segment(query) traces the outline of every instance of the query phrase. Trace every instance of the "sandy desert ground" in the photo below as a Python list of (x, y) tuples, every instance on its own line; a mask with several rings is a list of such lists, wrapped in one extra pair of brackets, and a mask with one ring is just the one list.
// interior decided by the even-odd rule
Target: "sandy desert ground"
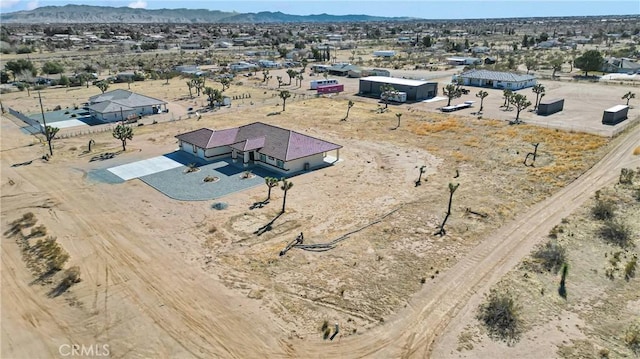
[[(182, 80), (135, 83), (132, 90), (170, 101), (171, 112), (157, 124), (138, 127), (128, 150), (107, 161), (88, 161), (93, 156), (118, 150), (121, 144), (105, 131), (55, 140), (55, 154), (49, 162), (39, 160), (46, 148), (32, 136), (22, 133), (14, 119), (2, 117), (2, 232), (10, 222), (31, 211), (71, 256), (67, 266), (80, 266), (82, 280), (59, 297), (48, 297), (52, 284), (39, 284), (26, 266), (20, 247), (21, 236), (4, 234), (2, 246), (2, 357), (56, 357), (62, 344), (109, 345), (110, 357), (428, 357), (443, 333), (454, 333), (457, 324), (486, 291), (544, 239), (550, 228), (590, 198), (595, 190), (615, 180), (620, 168), (639, 165), (631, 151), (640, 144), (640, 130), (635, 126), (616, 139), (526, 125), (510, 126), (504, 118), (465, 114), (441, 115), (427, 107), (403, 105), (379, 115), (376, 100), (357, 98), (347, 121), (343, 121), (349, 97), (315, 98), (300, 95), (287, 101), (286, 111), (274, 117), (266, 114), (282, 109), (274, 89), (236, 83), (229, 91), (231, 95), (250, 93), (252, 98), (198, 118), (187, 115), (187, 108), (202, 105), (204, 98), (188, 99)], [(202, 127), (224, 128), (261, 120), (344, 145), (337, 165), (292, 178), (295, 185), (287, 198), (288, 211), (261, 237), (253, 233), (277, 214), (282, 191), (274, 190), (272, 203), (254, 211), (248, 207), (266, 196), (266, 185), (217, 199), (230, 205), (223, 212), (210, 208), (214, 201), (184, 202), (171, 200), (137, 179), (117, 185), (91, 180), (91, 171), (171, 152), (176, 148), (175, 134)], [(301, 231), (307, 243), (327, 242), (379, 220), (374, 224), (350, 236), (331, 251), (319, 253), (293, 249), (281, 257), (278, 252)], [(42, 91), (48, 106), (69, 106), (99, 92), (98, 88)], [(449, 183), (459, 183), (445, 237), (434, 235), (447, 207)], [(3, 104), (33, 112), (35, 100), (22, 93), (3, 96)], [(521, 164), (532, 143), (540, 143), (535, 168)], [(323, 322), (340, 325), (340, 332), (334, 341), (323, 340)], [(428, 166), (421, 186), (414, 186), (421, 165)], [(442, 341), (448, 354), (457, 341)], [(97, 142), (91, 153), (85, 153), (90, 138)], [(402, 113), (400, 128), (396, 129), (396, 113)], [(31, 165), (11, 166), (31, 160)]]

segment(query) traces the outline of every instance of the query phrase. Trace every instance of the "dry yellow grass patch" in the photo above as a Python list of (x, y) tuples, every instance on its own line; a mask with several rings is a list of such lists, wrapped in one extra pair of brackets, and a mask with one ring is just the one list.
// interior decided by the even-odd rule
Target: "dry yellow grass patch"
[(464, 127), (459, 121), (452, 118), (448, 118), (446, 119), (434, 122), (428, 122), (418, 123), (411, 125), (411, 131), (418, 135), (426, 135), (430, 134), (444, 131), (457, 132)]
[(635, 148), (633, 152), (634, 155), (640, 155), (640, 146), (639, 146)]

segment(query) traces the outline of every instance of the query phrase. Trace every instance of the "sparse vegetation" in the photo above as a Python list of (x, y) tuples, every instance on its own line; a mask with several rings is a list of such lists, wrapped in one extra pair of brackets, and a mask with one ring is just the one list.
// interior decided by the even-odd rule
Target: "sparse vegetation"
[(615, 203), (610, 200), (600, 198), (596, 198), (596, 203), (592, 209), (592, 213), (595, 218), (599, 220), (610, 220), (614, 218), (615, 212)]
[(624, 272), (624, 276), (625, 280), (629, 281), (631, 279), (635, 277), (636, 270), (637, 264), (637, 255), (634, 255), (630, 261), (625, 265)]
[(501, 340), (510, 345), (516, 344), (520, 337), (522, 328), (522, 324), (519, 313), (520, 309), (514, 301), (511, 295), (507, 292), (502, 293), (492, 289), (486, 297), (485, 302), (480, 305), (477, 319), (482, 322), (488, 331), (490, 337), (495, 340)]
[(561, 245), (554, 241), (548, 241), (536, 250), (532, 255), (534, 260), (534, 264), (537, 269), (540, 269), (554, 273), (558, 272), (566, 260), (566, 250)]
[(626, 332), (624, 339), (625, 343), (630, 350), (636, 355), (640, 354), (640, 321), (637, 321), (629, 327)]
[(600, 236), (607, 242), (619, 246), (623, 248), (633, 246), (634, 244), (632, 240), (632, 231), (629, 225), (622, 221), (618, 220), (607, 220), (601, 228), (599, 232)]

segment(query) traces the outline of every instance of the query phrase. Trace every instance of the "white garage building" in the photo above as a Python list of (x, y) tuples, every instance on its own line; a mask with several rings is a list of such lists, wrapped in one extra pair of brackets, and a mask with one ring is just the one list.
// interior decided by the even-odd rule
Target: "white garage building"
[(117, 89), (103, 94), (90, 97), (88, 103), (88, 109), (90, 114), (95, 118), (102, 121), (109, 122), (123, 121), (131, 116), (141, 116), (159, 113), (166, 109), (167, 102), (132, 92), (127, 90)]

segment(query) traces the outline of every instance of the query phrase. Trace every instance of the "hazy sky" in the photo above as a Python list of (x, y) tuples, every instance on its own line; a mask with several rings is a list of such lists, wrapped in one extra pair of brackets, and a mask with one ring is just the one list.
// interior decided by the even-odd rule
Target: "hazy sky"
[(150, 9), (171, 8), (188, 8), (244, 12), (279, 11), (290, 14), (303, 15), (326, 13), (335, 15), (358, 14), (385, 16), (404, 16), (428, 19), (493, 18), (543, 16), (620, 15), (640, 15), (640, 0), (601, 0), (597, 1), (583, 0), (572, 0), (560, 1), (538, 0), (534, 1), (522, 0), (487, 1), (483, 0), (424, 0), (404, 1), (382, 0), (323, 0), (292, 0), (288, 1), (244, 0), (227, 1), (207, 0), (82, 0), (0, 0), (0, 11), (4, 13), (51, 5), (79, 4), (120, 7), (125, 6)]

